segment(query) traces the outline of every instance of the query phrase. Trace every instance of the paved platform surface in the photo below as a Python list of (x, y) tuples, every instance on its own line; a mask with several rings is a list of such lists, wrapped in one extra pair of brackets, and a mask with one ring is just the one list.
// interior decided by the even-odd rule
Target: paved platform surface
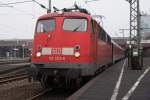
[(132, 69), (128, 68), (127, 59), (121, 61), (112, 66), (108, 69), (99, 75), (91, 81), (88, 83), (78, 91), (68, 98), (68, 100), (150, 100), (150, 58), (144, 58), (144, 66), (142, 70), (130, 70)]

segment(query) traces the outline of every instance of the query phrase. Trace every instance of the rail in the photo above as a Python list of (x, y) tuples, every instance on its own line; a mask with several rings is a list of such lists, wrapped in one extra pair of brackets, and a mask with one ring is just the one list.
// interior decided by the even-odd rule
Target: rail
[(18, 59), (0, 59), (0, 63), (1, 65), (4, 64), (2, 65), (7, 64), (12, 64), (21, 63), (30, 62), (30, 59), (20, 59), (22, 60)]
[(46, 89), (46, 90), (41, 92), (36, 95), (34, 95), (33, 97), (26, 99), (29, 100), (34, 100), (42, 96), (48, 92), (52, 91), (54, 89), (52, 88), (48, 88), (50, 89)]
[(14, 81), (16, 81), (28, 78), (29, 76), (28, 75), (23, 73), (23, 74), (14, 75), (10, 76), (0, 77), (0, 85), (3, 84)]
[(34, 96), (27, 99), (28, 100), (36, 100), (36, 99), (41, 97), (42, 96), (43, 96), (47, 93), (52, 91), (56, 88), (59, 88), (63, 86), (63, 84), (60, 84), (59, 86), (51, 88), (49, 88), (41, 92), (36, 95), (34, 95)]
[[(19, 67), (12, 68), (5, 70), (0, 71), (0, 75), (9, 73), (15, 71), (22, 69), (24, 69), (30, 67), (30, 63), (26, 63), (26, 64), (18, 66)], [(5, 66), (6, 66), (6, 65), (5, 64)]]

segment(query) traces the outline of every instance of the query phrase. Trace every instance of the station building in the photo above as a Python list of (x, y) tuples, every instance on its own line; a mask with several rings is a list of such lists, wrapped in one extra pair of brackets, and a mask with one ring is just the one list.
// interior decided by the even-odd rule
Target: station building
[(0, 40), (0, 58), (23, 58), (30, 57), (32, 46), (32, 39), (15, 39), (13, 40)]

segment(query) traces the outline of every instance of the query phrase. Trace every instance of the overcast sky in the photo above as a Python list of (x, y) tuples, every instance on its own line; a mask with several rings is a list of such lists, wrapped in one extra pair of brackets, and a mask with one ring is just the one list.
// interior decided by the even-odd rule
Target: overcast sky
[[(41, 8), (40, 6), (35, 3), (31, 2), (20, 4), (13, 4), (8, 6), (10, 7), (2, 7), (1, 4), (6, 3), (25, 1), (28, 1), (26, 0), (0, 0), (0, 39), (29, 39), (33, 38), (34, 33), (34, 29), (36, 21), (38, 17), (39, 16), (46, 13), (46, 10)], [(124, 0), (102, 0), (90, 2), (86, 4), (84, 1), (86, 0), (52, 0), (52, 6), (54, 6), (58, 8), (70, 7), (75, 3), (73, 2), (77, 1), (77, 3), (86, 8), (93, 14), (91, 15), (100, 15), (104, 16), (103, 21), (103, 26), (106, 31), (112, 36), (122, 36), (122, 35), (119, 31), (119, 29), (126, 28), (124, 29), (129, 28), (129, 3)], [(149, 3), (150, 5), (150, 0), (140, 0), (140, 7), (141, 11), (148, 12), (146, 13), (150, 14), (150, 8)], [(35, 0), (37, 1), (48, 7), (48, 0)], [(129, 32), (126, 32), (126, 36), (127, 34)]]

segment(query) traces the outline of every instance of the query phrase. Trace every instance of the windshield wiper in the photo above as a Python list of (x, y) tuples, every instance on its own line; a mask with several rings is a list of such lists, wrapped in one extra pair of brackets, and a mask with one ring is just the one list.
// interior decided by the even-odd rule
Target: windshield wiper
[(80, 25), (74, 29), (73, 32), (77, 31), (80, 27), (82, 25)]

